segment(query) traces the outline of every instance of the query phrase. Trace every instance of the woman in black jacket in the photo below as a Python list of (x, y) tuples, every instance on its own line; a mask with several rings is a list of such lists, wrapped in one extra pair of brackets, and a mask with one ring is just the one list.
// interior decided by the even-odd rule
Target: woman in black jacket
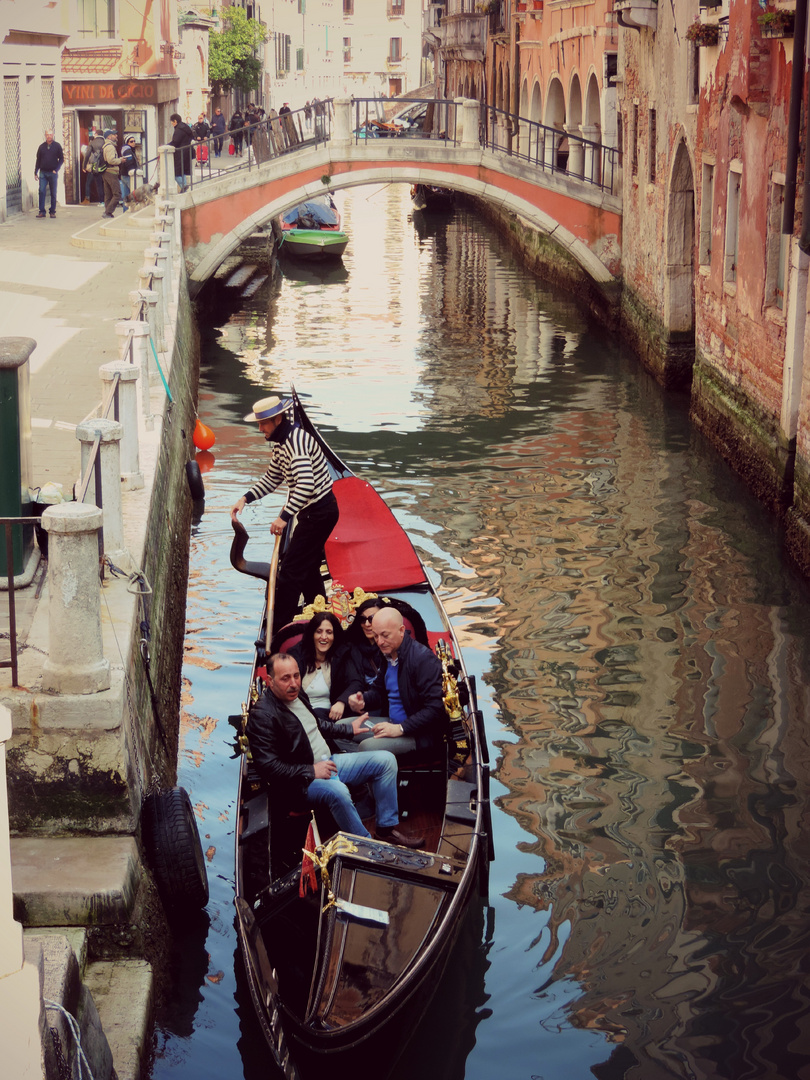
[(305, 627), (301, 641), (287, 652), (297, 660), (304, 690), (316, 715), (334, 722), (341, 719), (348, 708), (347, 704), (349, 695), (360, 688), (348, 663), (350, 649), (344, 639), (344, 633), (338, 618), (330, 612), (320, 612), (313, 616)]

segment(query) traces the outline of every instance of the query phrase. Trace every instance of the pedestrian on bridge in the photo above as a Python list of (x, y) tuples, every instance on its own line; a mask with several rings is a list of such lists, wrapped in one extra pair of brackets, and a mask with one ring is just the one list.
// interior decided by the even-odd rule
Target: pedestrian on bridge
[(226, 131), (226, 120), (220, 108), (216, 108), (212, 119), (211, 128), (211, 133), (214, 138), (214, 155), (220, 158), (222, 150), (224, 135)]
[(174, 158), (174, 165), (175, 177), (180, 193), (184, 192), (191, 180), (192, 167), (191, 162), (191, 145), (193, 141), (193, 135), (190, 126), (184, 122), (178, 112), (170, 115), (170, 121), (174, 129), (173, 135), (169, 145), (175, 147)]

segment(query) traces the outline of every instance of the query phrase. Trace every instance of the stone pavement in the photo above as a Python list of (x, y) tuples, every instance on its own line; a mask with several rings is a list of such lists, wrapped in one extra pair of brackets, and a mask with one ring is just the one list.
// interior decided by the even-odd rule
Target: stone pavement
[[(119, 339), (115, 331), (116, 322), (130, 318), (129, 292), (139, 287), (138, 271), (144, 261), (143, 252), (148, 245), (149, 230), (142, 226), (144, 238), (135, 252), (71, 245), (72, 236), (82, 234), (83, 244), (105, 245), (100, 233), (103, 227), (128, 225), (136, 216), (143, 221), (154, 216), (152, 205), (134, 215), (117, 213), (112, 222), (103, 220), (99, 206), (59, 206), (56, 218), (39, 219), (32, 213), (14, 216), (0, 226), (0, 336), (31, 336), (38, 344), (29, 361), (32, 436), (30, 485), (35, 489), (49, 482), (59, 483), (68, 498), (80, 471), (80, 444), (75, 435), (75, 426), (96, 408), (103, 397), (99, 366), (119, 359)], [(41, 570), (37, 569), (31, 586), (16, 593), (17, 630), (20, 640), (25, 642), (36, 608)], [(8, 611), (4, 593), (0, 591), (0, 658), (8, 659)]]
[[(26, 336), (38, 341), (31, 358), (32, 486), (39, 487), (52, 480), (63, 485), (66, 496), (79, 475), (80, 447), (74, 427), (92, 411), (102, 398), (98, 366), (118, 359), (119, 342), (114, 324), (130, 317), (129, 292), (139, 287), (138, 271), (144, 260), (145, 237), (140, 253), (110, 250), (101, 251), (71, 246), (71, 236), (102, 220), (102, 210), (95, 206), (59, 206), (56, 218), (37, 219), (34, 213), (14, 216), (0, 226), (0, 335), (5, 336)], [(154, 214), (152, 206), (145, 213)]]

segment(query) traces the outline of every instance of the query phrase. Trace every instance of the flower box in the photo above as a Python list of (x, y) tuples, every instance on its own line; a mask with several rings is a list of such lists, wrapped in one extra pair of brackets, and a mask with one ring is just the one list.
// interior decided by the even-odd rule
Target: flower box
[(788, 38), (793, 37), (794, 33), (795, 12), (782, 9), (771, 9), (764, 12), (757, 17), (763, 37), (768, 38)]
[(720, 37), (720, 28), (718, 24), (714, 23), (703, 23), (696, 19), (688, 28), (685, 35), (688, 40), (693, 42), (699, 47), (710, 47), (718, 45)]

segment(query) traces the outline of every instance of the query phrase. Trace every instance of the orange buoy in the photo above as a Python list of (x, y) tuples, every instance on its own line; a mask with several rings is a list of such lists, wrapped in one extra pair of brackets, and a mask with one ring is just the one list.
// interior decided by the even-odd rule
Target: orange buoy
[(205, 473), (209, 472), (215, 463), (216, 459), (214, 455), (209, 450), (201, 450), (194, 456), (201, 473)]
[(215, 437), (213, 431), (207, 426), (201, 422), (198, 417), (196, 422), (193, 437), (194, 446), (199, 450), (208, 450), (215, 442)]

